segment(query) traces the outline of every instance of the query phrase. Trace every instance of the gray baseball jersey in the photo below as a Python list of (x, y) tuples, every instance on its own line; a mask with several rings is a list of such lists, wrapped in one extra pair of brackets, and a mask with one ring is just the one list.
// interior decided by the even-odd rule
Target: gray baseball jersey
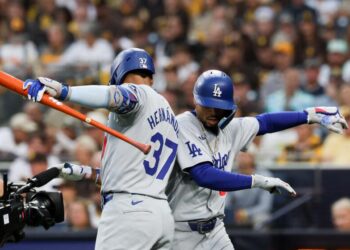
[(132, 146), (113, 136), (106, 135), (102, 158), (101, 178), (102, 184), (102, 192), (113, 192), (111, 201), (105, 204), (102, 213), (98, 229), (95, 250), (124, 249), (156, 249), (169, 250), (172, 244), (174, 229), (174, 222), (169, 205), (166, 199), (165, 188), (174, 165), (178, 141), (178, 124), (172, 111), (167, 101), (150, 87), (143, 85), (124, 84), (123, 86), (129, 89), (137, 99), (137, 104), (129, 113), (119, 114), (115, 112), (110, 112), (108, 124), (111, 128), (119, 131), (129, 137), (143, 143), (151, 143), (152, 149), (148, 155), (143, 154)]
[(171, 177), (167, 192), (169, 197), (169, 202), (172, 209), (175, 221), (186, 221), (209, 218), (224, 214), (225, 194), (221, 192), (212, 190), (198, 186), (185, 171), (188, 168), (204, 162), (212, 162), (215, 167), (222, 170), (231, 172), (233, 167), (235, 157), (239, 151), (244, 151), (256, 135), (258, 131), (259, 127), (257, 119), (251, 117), (243, 118), (235, 118), (222, 130), (220, 130), (217, 136), (205, 129), (194, 113), (186, 112), (177, 117), (180, 129), (179, 144), (177, 158), (179, 167), (175, 168)]
[(174, 164), (177, 150), (179, 128), (175, 116), (167, 101), (150, 87), (143, 85), (124, 84), (123, 86), (128, 88), (134, 93), (138, 100), (136, 106), (131, 112), (124, 114), (119, 114), (115, 112), (111, 112), (109, 116), (108, 126), (142, 143), (151, 144), (152, 148), (149, 154), (145, 155), (141, 153), (129, 144), (111, 135), (106, 135), (104, 149), (102, 155), (102, 162), (101, 175), (102, 185), (101, 190), (104, 192), (122, 192), (147, 195), (155, 198), (166, 199), (165, 188), (168, 182), (169, 176)]

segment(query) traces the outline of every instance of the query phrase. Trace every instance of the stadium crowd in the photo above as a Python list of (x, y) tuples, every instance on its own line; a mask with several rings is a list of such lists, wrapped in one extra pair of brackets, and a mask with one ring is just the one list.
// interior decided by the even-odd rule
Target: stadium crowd
[[(311, 106), (339, 106), (350, 124), (350, 60), (349, 53), (350, 31), (350, 4), (345, 0), (245, 0), (115, 0), (0, 0), (0, 69), (21, 79), (45, 76), (73, 85), (80, 84), (108, 84), (110, 66), (116, 54), (123, 49), (134, 47), (144, 48), (154, 57), (156, 64), (156, 74), (154, 78), (154, 88), (165, 96), (177, 113), (193, 108), (192, 91), (195, 80), (201, 72), (210, 69), (220, 69), (231, 76), (235, 85), (235, 100), (238, 106), (237, 116), (252, 116), (260, 113), (289, 110), (298, 111)], [(100, 152), (103, 145), (103, 132), (56, 111), (35, 103), (30, 103), (0, 86), (0, 160), (10, 162), (9, 177), (11, 181), (24, 180), (60, 162), (68, 161), (99, 167)], [(237, 159), (237, 170), (247, 174), (256, 171), (264, 171), (263, 166), (294, 164), (326, 165), (341, 167), (350, 167), (350, 130), (345, 131), (345, 135), (330, 134), (319, 127), (302, 126), (256, 139), (248, 154)], [(56, 228), (79, 230), (97, 226), (100, 209), (98, 188), (88, 182), (71, 183), (58, 180), (46, 188), (61, 189), (65, 200), (67, 224)], [(246, 224), (258, 222), (270, 212), (272, 199), (249, 191), (250, 199), (245, 194), (229, 194), (228, 213), (232, 213), (232, 204), (239, 206), (233, 216), (237, 224)], [(106, 124), (108, 111), (104, 110), (89, 110), (74, 106), (78, 110), (101, 122)]]

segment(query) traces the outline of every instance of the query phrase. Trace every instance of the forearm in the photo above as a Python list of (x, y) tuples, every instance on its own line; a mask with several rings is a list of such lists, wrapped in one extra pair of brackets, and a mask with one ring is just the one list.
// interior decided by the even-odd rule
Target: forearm
[(94, 167), (92, 170), (92, 173), (90, 177), (89, 178), (89, 179), (94, 181), (96, 184), (96, 185), (100, 187), (101, 185), (100, 169), (100, 168), (95, 169)]
[(100, 169), (101, 168), (93, 168), (89, 166), (82, 166), (80, 167), (86, 168), (90, 168), (91, 170), (91, 174), (87, 175), (83, 175), (85, 176), (83, 177), (85, 180), (94, 181), (97, 186), (101, 186)]
[(81, 86), (77, 87), (72, 87), (71, 92), (67, 99), (69, 101), (85, 106), (92, 108), (106, 108), (112, 111), (119, 113), (127, 113), (133, 110), (138, 102), (137, 98), (128, 88), (121, 86)]
[(259, 130), (257, 134), (258, 135), (262, 135), (267, 133), (271, 133), (280, 131), (297, 126), (302, 124), (306, 124), (307, 122), (307, 113), (305, 112), (299, 112), (292, 111), (288, 112), (268, 113), (261, 114), (257, 116), (256, 117), (259, 123)]
[(199, 186), (219, 191), (233, 191), (246, 189), (250, 189), (252, 185), (252, 176), (233, 173), (223, 171), (218, 169), (214, 167), (209, 163), (204, 163), (193, 167), (189, 169), (189, 173), (193, 179)]
[(110, 104), (110, 93), (109, 86), (98, 86), (93, 85), (91, 86), (83, 86), (71, 87), (71, 92), (69, 96), (67, 97), (67, 101), (68, 101), (84, 106), (91, 108), (109, 108)]

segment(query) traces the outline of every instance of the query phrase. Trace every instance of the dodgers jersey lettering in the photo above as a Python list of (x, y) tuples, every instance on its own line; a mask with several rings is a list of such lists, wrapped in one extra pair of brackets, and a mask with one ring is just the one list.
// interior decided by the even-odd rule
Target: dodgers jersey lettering
[(258, 122), (254, 117), (240, 118), (234, 118), (217, 136), (206, 130), (196, 116), (190, 112), (186, 112), (177, 116), (180, 128), (178, 154), (177, 157), (177, 164), (171, 176), (167, 191), (169, 198), (169, 202), (172, 209), (175, 221), (185, 221), (210, 218), (216, 216), (224, 214), (224, 208), (225, 196), (220, 195), (219, 191), (212, 190), (200, 187), (196, 184), (185, 170), (188, 168), (204, 162), (212, 162), (215, 167), (224, 171), (232, 172), (234, 160), (239, 151), (244, 151), (251, 142), (258, 132), (259, 126)]
[(109, 115), (108, 126), (142, 143), (151, 144), (152, 148), (149, 154), (145, 155), (141, 153), (132, 146), (113, 136), (106, 134), (104, 151), (103, 152), (101, 174), (102, 185), (101, 190), (104, 192), (123, 192), (141, 194), (157, 198), (166, 199), (165, 188), (174, 165), (178, 144), (178, 138), (179, 130), (177, 121), (173, 112), (165, 98), (156, 93), (151, 87), (144, 85), (122, 84), (136, 95), (137, 99), (137, 103), (133, 110), (125, 114), (119, 114), (113, 111)]

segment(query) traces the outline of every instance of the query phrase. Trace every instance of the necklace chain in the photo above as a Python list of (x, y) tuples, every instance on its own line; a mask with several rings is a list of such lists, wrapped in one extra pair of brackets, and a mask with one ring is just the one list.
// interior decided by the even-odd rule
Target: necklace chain
[(214, 157), (217, 151), (218, 140), (219, 138), (219, 134), (216, 136), (214, 146), (214, 151), (210, 145), (206, 131), (202, 123), (199, 124), (201, 124), (202, 132), (204, 133), (204, 137), (207, 145), (212, 155), (213, 160), (216, 157)]

